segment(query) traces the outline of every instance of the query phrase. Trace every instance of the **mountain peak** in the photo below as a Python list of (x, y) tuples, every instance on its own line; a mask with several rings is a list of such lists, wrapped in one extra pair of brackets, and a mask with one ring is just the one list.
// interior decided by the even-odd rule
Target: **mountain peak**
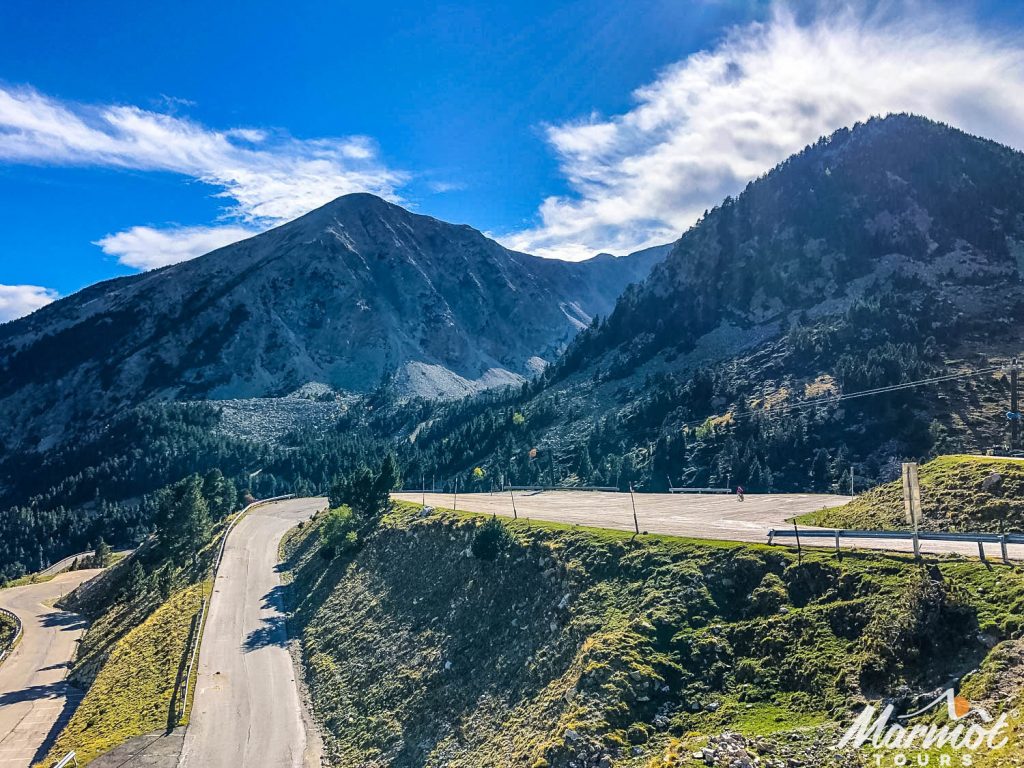
[[(490, 386), (519, 382), (536, 372), (538, 359), (549, 363), (594, 316), (607, 314), (626, 285), (644, 277), (654, 258), (611, 259), (592, 265), (549, 260), (512, 252), (474, 229), (408, 211), (375, 195), (360, 193), (342, 196), (288, 224), (172, 267), (97, 286), (57, 302), (0, 332), (0, 420), (18, 440), (43, 422), (26, 418), (15, 423), (7, 417), (24, 393), (35, 392), (42, 381), (66, 383), (51, 392), (81, 391), (77, 405), (62, 396), (67, 408), (100, 418), (113, 407), (159, 399), (229, 399), (282, 395), (312, 382), (353, 393), (373, 391), (387, 374), (399, 383), (400, 393), (436, 397), (461, 396)], [(69, 419), (66, 413), (54, 411), (54, 430)]]
[(1010, 317), (1024, 269), (1024, 154), (918, 115), (896, 114), (870, 120), (818, 140), (712, 210), (676, 243), (671, 253), (640, 287), (623, 295), (598, 340), (589, 339), (588, 354), (592, 360), (623, 345), (647, 360), (665, 350), (691, 350), (716, 329), (745, 329), (753, 337), (781, 333), (798, 314), (815, 317), (845, 310), (863, 297), (890, 290), (899, 275), (917, 294), (948, 302), (946, 311), (968, 325), (972, 318), (983, 324), (995, 308)]

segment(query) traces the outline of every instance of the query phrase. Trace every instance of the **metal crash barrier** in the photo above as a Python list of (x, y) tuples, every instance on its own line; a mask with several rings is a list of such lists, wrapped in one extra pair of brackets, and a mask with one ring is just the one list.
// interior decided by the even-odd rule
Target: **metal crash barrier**
[(974, 533), (956, 533), (915, 531), (888, 531), (845, 529), (794, 529), (771, 529), (768, 534), (768, 543), (773, 544), (778, 538), (794, 538), (799, 545), (800, 539), (832, 539), (838, 551), (842, 539), (876, 539), (909, 541), (913, 543), (915, 555), (920, 555), (919, 541), (937, 541), (963, 543), (976, 543), (982, 560), (986, 560), (984, 544), (999, 544), (1003, 561), (1009, 561), (1007, 544), (1024, 544), (1024, 534)]

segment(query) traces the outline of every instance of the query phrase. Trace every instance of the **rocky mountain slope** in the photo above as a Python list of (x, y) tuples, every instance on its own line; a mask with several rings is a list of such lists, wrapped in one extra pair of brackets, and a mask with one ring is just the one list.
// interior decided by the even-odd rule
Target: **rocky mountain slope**
[(626, 284), (643, 277), (667, 249), (653, 249), (621, 259), (603, 255), (581, 263), (551, 261), (507, 250), (475, 230), (415, 214), (370, 195), (348, 195), (281, 227), (185, 263), (96, 285), (0, 328), (0, 417), (7, 426), (5, 441), (44, 447), (57, 440), (67, 424), (103, 419), (125, 407), (149, 400), (253, 398), (286, 394), (312, 382), (349, 392), (372, 391), (387, 374), (401, 393), (430, 397), (466, 394), (489, 386), (518, 382), (542, 369), (596, 315), (607, 313)]
[[(852, 465), (863, 479), (890, 479), (892, 461), (942, 452), (981, 450), (1004, 440), (1008, 397), (1005, 375), (997, 370), (931, 387), (803, 409), (800, 405), (812, 400), (949, 373), (996, 368), (1020, 351), (1024, 333), (1024, 154), (923, 118), (898, 114), (837, 132), (802, 151), (715, 208), (681, 238), (645, 281), (627, 290), (608, 319), (583, 332), (528, 396), (502, 402), (500, 411), (459, 412), (416, 434), (419, 451), (428, 455), (454, 425), (467, 449), (439, 471), (465, 472), (476, 466), (531, 481), (540, 477), (535, 463), (522, 460), (530, 448), (550, 449), (562, 479), (613, 484), (629, 480), (657, 490), (672, 482), (698, 485), (743, 484), (752, 489), (827, 490), (847, 482)], [(500, 416), (510, 409), (520, 412), (518, 432)]]

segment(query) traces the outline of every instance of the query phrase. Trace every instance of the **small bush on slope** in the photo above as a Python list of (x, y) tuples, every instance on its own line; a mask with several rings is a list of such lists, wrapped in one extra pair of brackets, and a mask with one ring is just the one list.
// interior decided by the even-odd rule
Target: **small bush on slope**
[(471, 551), (474, 557), (486, 561), (495, 561), (509, 544), (509, 536), (502, 523), (495, 516), (480, 525), (474, 534), (471, 546)]
[(986, 642), (1009, 638), (1021, 628), (1013, 606), (1024, 600), (1024, 575), (1016, 569), (988, 570), (976, 563), (941, 561), (925, 567), (899, 556), (851, 554), (838, 561), (824, 552), (805, 553), (801, 564), (789, 550), (644, 536), (635, 543), (619, 532), (505, 521), (513, 541), (493, 564), (465, 556), (481, 518), (442, 512), (425, 518), (402, 505), (358, 554), (327, 565), (315, 555), (317, 521), (288, 542), (301, 600), (297, 613), (315, 712), (333, 765), (428, 766), (565, 766), (609, 754), (617, 766), (647, 766), (666, 749), (694, 743), (725, 728), (763, 734), (843, 720), (867, 696), (933, 688), (975, 667), (987, 652)]
[[(923, 518), (919, 526), (925, 530), (962, 531), (999, 531), (1002, 523), (1004, 532), (1024, 532), (1024, 462), (1004, 458), (951, 455), (940, 457), (921, 465), (919, 472)], [(843, 506), (811, 513), (797, 519), (804, 524), (831, 527), (867, 529), (908, 529), (911, 525), (905, 521), (902, 482), (898, 480), (875, 488)], [(1001, 479), (995, 487), (985, 488), (986, 479), (997, 473)]]
[(8, 650), (16, 630), (16, 626), (14, 620), (4, 614), (0, 614), (0, 653)]

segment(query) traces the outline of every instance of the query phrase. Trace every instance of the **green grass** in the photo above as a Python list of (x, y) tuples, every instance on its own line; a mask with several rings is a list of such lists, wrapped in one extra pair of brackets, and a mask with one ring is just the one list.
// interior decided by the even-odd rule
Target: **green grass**
[(168, 727), (175, 684), (185, 652), (192, 620), (200, 601), (202, 585), (192, 585), (179, 591), (118, 641), (97, 673), (83, 701), (55, 743), (44, 765), (72, 750), (76, 751), (80, 765), (85, 765), (93, 759), (134, 736), (151, 732)]
[(22, 586), (30, 584), (43, 583), (47, 582), (53, 579), (56, 575), (42, 576), (36, 573), (23, 575), (17, 579), (11, 580), (0, 586), (0, 589), (4, 589)]
[[(951, 455), (939, 457), (920, 466), (919, 472), (923, 518), (919, 523), (922, 530), (963, 531), (997, 531), (1024, 532), (1024, 462), (992, 457)], [(912, 527), (905, 519), (902, 484), (900, 480), (873, 488), (844, 506), (809, 513), (796, 518), (799, 523), (828, 527), (868, 529), (905, 530)], [(996, 492), (986, 491), (981, 485), (994, 472), (1002, 476), (1002, 484)]]
[(5, 614), (0, 614), (0, 652), (11, 650), (10, 646), (16, 631), (16, 624), (14, 620)]
[[(712, 735), (728, 729), (785, 744), (794, 731), (826, 740), (864, 702), (905, 686), (925, 691), (977, 668), (995, 642), (997, 651), (1019, 631), (1024, 597), (1024, 572), (946, 557), (921, 562), (896, 554), (805, 552), (800, 562), (790, 549), (628, 533), (545, 522), (505, 521), (513, 539), (509, 550), (491, 564), (465, 555), (482, 517), (442, 510), (421, 519), (417, 505), (399, 504), (361, 551), (329, 561), (320, 556), (319, 519), (288, 538), (282, 550), (295, 574), (296, 614), (315, 714), (324, 733), (329, 765), (432, 766), (568, 766), (580, 751), (613, 753), (616, 766), (676, 765), (664, 756), (674, 751), (685, 759)], [(848, 764), (850, 755), (821, 753), (816, 764)]]

